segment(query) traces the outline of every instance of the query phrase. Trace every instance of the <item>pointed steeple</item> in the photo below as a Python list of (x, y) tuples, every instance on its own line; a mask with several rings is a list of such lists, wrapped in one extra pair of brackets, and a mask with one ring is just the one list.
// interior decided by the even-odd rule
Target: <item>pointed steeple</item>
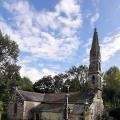
[(98, 36), (96, 28), (95, 27), (94, 31), (92, 44), (90, 52), (90, 57), (89, 72), (89, 82), (90, 88), (94, 89), (99, 88), (100, 90), (102, 85), (101, 82), (101, 74), (100, 76), (101, 72), (101, 61), (100, 48), (99, 43)]
[(99, 47), (98, 36), (96, 28), (95, 27), (94, 32), (93, 38), (92, 45), (91, 49), (95, 49)]
[(99, 43), (98, 36), (96, 28), (95, 27), (94, 31), (92, 44), (90, 52), (90, 66), (89, 67), (90, 71), (88, 72), (93, 72), (93, 68), (95, 73), (96, 72), (97, 72), (101, 70), (100, 67), (101, 69), (100, 65), (101, 61), (100, 48)]
[(92, 44), (90, 52), (90, 61), (94, 59), (100, 59), (100, 48), (99, 43), (98, 36), (96, 28), (95, 27), (94, 31)]

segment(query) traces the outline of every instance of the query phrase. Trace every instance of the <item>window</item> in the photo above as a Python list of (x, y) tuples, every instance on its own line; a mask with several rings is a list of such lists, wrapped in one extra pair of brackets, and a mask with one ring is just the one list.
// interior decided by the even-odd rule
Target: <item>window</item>
[(17, 114), (17, 103), (15, 103), (14, 106), (14, 114)]
[(101, 72), (101, 66), (99, 61), (99, 69)]
[(95, 76), (93, 74), (92, 79), (92, 83), (95, 84)]
[(36, 120), (39, 120), (39, 114), (37, 112), (36, 116)]

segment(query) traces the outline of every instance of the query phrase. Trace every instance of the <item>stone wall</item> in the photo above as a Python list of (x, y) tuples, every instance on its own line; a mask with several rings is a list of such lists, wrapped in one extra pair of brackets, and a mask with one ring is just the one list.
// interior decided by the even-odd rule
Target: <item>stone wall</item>
[[(41, 111), (37, 112), (34, 112), (34, 120), (36, 120), (36, 114), (39, 115), (39, 119), (42, 120), (63, 120), (63, 113), (61, 112), (62, 113), (58, 112), (46, 111)], [(79, 114), (73, 114), (73, 113), (69, 115), (69, 120), (83, 120), (80, 118), (84, 118), (79, 116), (81, 115)]]
[(41, 114), (41, 118), (44, 120), (64, 120), (62, 118), (62, 114), (60, 113), (47, 112), (42, 112)]
[(99, 89), (97, 93), (96, 92), (94, 99), (93, 97), (93, 101), (89, 108), (85, 117), (85, 120), (98, 120), (98, 117), (100, 117), (100, 120), (101, 120), (103, 113), (104, 107), (102, 97), (102, 93)]
[(17, 102), (17, 113), (14, 112), (14, 108), (15, 102), (11, 101), (10, 103), (9, 101), (8, 112), (8, 118), (11, 120), (23, 120), (23, 103), (19, 102)]
[(32, 117), (31, 113), (30, 112), (31, 109), (41, 104), (40, 102), (26, 101), (24, 101), (24, 105), (23, 118), (25, 119), (29, 119), (27, 118), (31, 119)]

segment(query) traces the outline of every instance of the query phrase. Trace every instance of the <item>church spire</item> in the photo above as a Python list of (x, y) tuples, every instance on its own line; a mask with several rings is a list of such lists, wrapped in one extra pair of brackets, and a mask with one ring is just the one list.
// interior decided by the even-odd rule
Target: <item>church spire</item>
[(97, 29), (95, 27), (94, 32), (93, 38), (92, 45), (91, 49), (95, 49), (99, 48), (99, 43), (98, 38)]
[(101, 61), (100, 48), (99, 43), (98, 36), (96, 28), (95, 27), (94, 31), (92, 44), (90, 52), (90, 57), (89, 72), (89, 82), (90, 88), (95, 89), (97, 88), (100, 89), (102, 88), (101, 84), (102, 86), (101, 81)]
[[(95, 27), (94, 31), (92, 44), (90, 52), (90, 61), (89, 72), (95, 72), (101, 71), (101, 66), (100, 68), (101, 64), (100, 66), (101, 61), (100, 48), (99, 43), (98, 36), (96, 28)], [(93, 70), (94, 68), (94, 71)]]

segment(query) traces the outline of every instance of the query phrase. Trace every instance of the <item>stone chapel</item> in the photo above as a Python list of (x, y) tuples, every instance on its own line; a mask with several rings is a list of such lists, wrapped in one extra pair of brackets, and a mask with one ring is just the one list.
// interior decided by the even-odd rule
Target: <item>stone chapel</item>
[[(88, 79), (86, 84), (87, 86), (85, 90), (81, 93), (79, 92), (75, 92), (69, 93), (68, 99), (66, 99), (66, 93), (55, 93), (45, 94), (32, 92), (24, 91), (17, 89), (15, 89), (11, 97), (10, 98), (8, 109), (8, 118), (11, 120), (102, 120), (103, 113), (104, 111), (104, 107), (102, 97), (102, 85), (101, 66), (101, 56), (99, 43), (98, 36), (96, 29), (94, 31), (92, 44), (90, 52), (90, 59), (89, 68)], [(66, 102), (67, 104), (67, 108), (65, 108), (66, 106)]]

